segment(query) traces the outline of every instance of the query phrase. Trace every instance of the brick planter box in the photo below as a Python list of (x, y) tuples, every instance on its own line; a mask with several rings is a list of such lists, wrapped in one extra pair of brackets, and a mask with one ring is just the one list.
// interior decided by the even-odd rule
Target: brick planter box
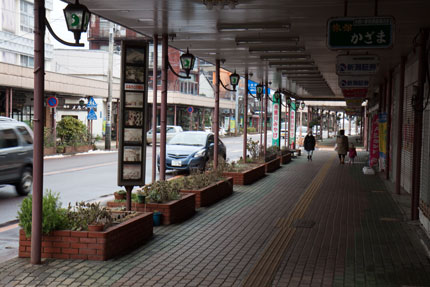
[[(112, 226), (101, 232), (91, 231), (70, 231), (68, 230), (54, 231), (48, 235), (43, 235), (42, 240), (42, 258), (72, 259), (95, 260), (100, 261), (107, 260), (130, 251), (144, 244), (153, 234), (153, 222), (152, 213), (144, 213), (119, 224)], [(21, 228), (19, 238), (19, 257), (23, 258), (30, 257), (31, 251), (31, 238), (27, 238), (24, 231)]]
[(280, 162), (281, 162), (279, 157), (278, 157), (274, 159), (265, 163), (265, 171), (266, 173), (270, 173), (276, 171), (279, 167), (280, 169)]
[(291, 160), (291, 153), (287, 152), (289, 153), (284, 154), (280, 156), (281, 162), (281, 164), (286, 164), (290, 162)]
[(266, 164), (262, 164), (258, 166), (243, 172), (225, 172), (224, 171), (223, 176), (228, 177), (232, 177), (233, 179), (233, 183), (236, 185), (246, 185), (251, 184), (256, 181), (265, 176), (265, 170)]
[[(146, 203), (146, 212), (152, 212), (156, 210), (162, 213), (162, 225), (168, 225), (174, 223), (178, 223), (186, 220), (192, 217), (195, 213), (195, 194), (191, 193), (182, 193), (182, 198), (178, 200), (171, 201), (166, 203)], [(141, 204), (133, 202), (132, 205), (132, 210), (143, 212), (145, 209), (145, 204)], [(108, 207), (122, 207), (127, 204), (124, 202), (107, 202)]]
[(57, 153), (57, 151), (56, 147), (45, 147), (44, 149), (44, 153), (45, 157), (47, 155), (53, 155)]
[(66, 146), (64, 149), (64, 153), (77, 153), (88, 152), (88, 151), (93, 149), (94, 148), (90, 145), (85, 145), (81, 146)]
[(204, 188), (197, 190), (181, 190), (181, 192), (188, 193), (195, 193), (195, 202), (196, 208), (198, 208), (211, 205), (217, 202), (226, 197), (230, 196), (233, 192), (233, 179), (231, 177), (213, 184)]

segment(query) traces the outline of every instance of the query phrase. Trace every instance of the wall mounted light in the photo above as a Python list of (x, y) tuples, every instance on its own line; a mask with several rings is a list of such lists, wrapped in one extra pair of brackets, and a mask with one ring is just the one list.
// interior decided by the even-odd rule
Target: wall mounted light
[(76, 43), (79, 43), (81, 35), (81, 33), (86, 32), (88, 25), (91, 13), (86, 6), (79, 4), (79, 0), (76, 0), (75, 4), (68, 4), (64, 10), (65, 20), (66, 18), (67, 27), (69, 31), (74, 33), (74, 36)]
[(76, 0), (75, 4), (68, 4), (64, 10), (64, 14), (68, 30), (74, 33), (75, 43), (71, 43), (63, 40), (58, 36), (55, 33), (50, 25), (50, 24), (45, 15), (44, 23), (48, 30), (55, 39), (59, 42), (65, 45), (70, 46), (83, 47), (84, 45), (83, 43), (79, 43), (82, 33), (87, 31), (89, 21), (91, 14), (87, 7), (83, 5), (79, 4), (79, 0)]
[(166, 57), (168, 66), (174, 75), (175, 74), (177, 77), (185, 79), (189, 79), (191, 78), (189, 75), (191, 70), (193, 70), (196, 58), (195, 57), (193, 54), (190, 54), (188, 48), (186, 53), (181, 55), (180, 58), (181, 68), (185, 71), (186, 75), (186, 76), (179, 75), (179, 74), (175, 72), (169, 61), (168, 56), (167, 54)]

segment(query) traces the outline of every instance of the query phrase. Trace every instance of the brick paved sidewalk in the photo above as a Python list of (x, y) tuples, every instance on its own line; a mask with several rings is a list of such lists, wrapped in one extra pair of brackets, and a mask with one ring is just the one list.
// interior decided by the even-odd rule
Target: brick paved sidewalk
[(350, 166), (338, 164), (333, 151), (315, 151), (313, 162), (307, 162), (306, 157), (302, 156), (251, 186), (235, 186), (235, 193), (230, 197), (209, 208), (203, 208), (190, 220), (181, 224), (155, 228), (154, 239), (129, 255), (105, 262), (71, 261), (49, 259), (39, 266), (31, 266), (28, 259), (14, 259), (0, 265), (0, 286), (325, 286), (430, 286), (430, 263), (411, 226), (402, 219), (400, 212), (388, 193), (379, 176), (362, 176), (360, 164)]

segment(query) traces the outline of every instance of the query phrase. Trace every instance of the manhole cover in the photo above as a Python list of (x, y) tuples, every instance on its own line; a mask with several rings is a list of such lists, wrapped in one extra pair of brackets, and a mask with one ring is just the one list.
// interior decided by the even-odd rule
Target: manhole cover
[(298, 219), (297, 220), (293, 222), (292, 226), (296, 228), (311, 228), (315, 225), (315, 221), (310, 220)]

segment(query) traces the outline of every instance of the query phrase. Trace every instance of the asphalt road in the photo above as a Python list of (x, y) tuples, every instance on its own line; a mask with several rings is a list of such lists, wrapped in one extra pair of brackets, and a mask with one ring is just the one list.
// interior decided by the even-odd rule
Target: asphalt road
[[(97, 151), (88, 153), (70, 156), (62, 156), (46, 157), (44, 161), (44, 189), (59, 193), (63, 206), (67, 206), (69, 202), (73, 203), (77, 201), (98, 201), (113, 195), (114, 192), (120, 188), (117, 185), (117, 163), (118, 155), (117, 151), (109, 152)], [(17, 256), (18, 240), (18, 226), (16, 222), (17, 212), (22, 201), (26, 197), (18, 196), (13, 186), (0, 186), (0, 262), (8, 259)], [(221, 138), (227, 148), (227, 159), (231, 161), (239, 159), (242, 155), (243, 137), (229, 137)], [(152, 170), (152, 147), (148, 145), (146, 156), (146, 182), (151, 182)], [(256, 140), (260, 140), (260, 134), (254, 134), (247, 137)], [(268, 136), (268, 143), (271, 144), (271, 134), (269, 131)], [(168, 176), (175, 175), (169, 171)]]

